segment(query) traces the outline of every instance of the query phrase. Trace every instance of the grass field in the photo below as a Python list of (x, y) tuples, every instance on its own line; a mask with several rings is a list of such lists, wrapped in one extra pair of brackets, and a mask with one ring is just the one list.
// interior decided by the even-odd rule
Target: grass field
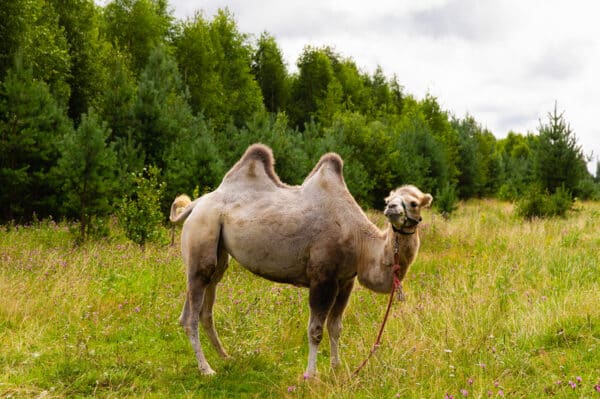
[(184, 270), (178, 247), (149, 245), (143, 250), (125, 240), (117, 231), (112, 239), (73, 247), (67, 225), (48, 223), (0, 230), (0, 397), (136, 397), (413, 398), (541, 398), (600, 398), (600, 203), (580, 203), (567, 219), (523, 221), (516, 218), (511, 205), (494, 201), (475, 201), (463, 204), (448, 222), (432, 211), (424, 215), (421, 251), (404, 284), (407, 302), (395, 303), (379, 349), (356, 379), (349, 376), (370, 350), (388, 299), (357, 286), (346, 311), (341, 342), (342, 369), (330, 371), (327, 336), (321, 346), (318, 377), (304, 382), (307, 351), (306, 327), (308, 318), (307, 290), (273, 283), (254, 277), (232, 261), (220, 287), (214, 316), (217, 328), (232, 359), (222, 361), (200, 333), (209, 361), (218, 374), (213, 377), (200, 376), (189, 342), (177, 322), (184, 295)]

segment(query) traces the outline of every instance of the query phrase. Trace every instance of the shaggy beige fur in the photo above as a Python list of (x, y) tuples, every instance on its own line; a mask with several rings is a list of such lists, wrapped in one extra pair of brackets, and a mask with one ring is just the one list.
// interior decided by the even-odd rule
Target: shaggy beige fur
[(200, 371), (204, 374), (214, 374), (204, 355), (198, 337), (198, 324), (201, 323), (211, 342), (221, 356), (227, 357), (214, 328), (212, 312), (217, 286), (228, 265), (229, 254), (248, 270), (270, 280), (309, 288), (310, 319), (308, 328), (309, 354), (307, 372), (310, 376), (316, 373), (317, 348), (322, 339), (325, 321), (329, 332), (332, 367), (339, 365), (338, 342), (342, 326), (342, 318), (356, 275), (361, 284), (376, 292), (389, 293), (392, 289), (392, 270), (394, 243), (399, 247), (403, 278), (408, 267), (415, 259), (419, 246), (418, 225), (421, 209), (430, 205), (432, 197), (413, 186), (405, 186), (391, 192), (387, 199), (385, 214), (391, 223), (382, 231), (372, 224), (348, 191), (343, 178), (343, 161), (337, 154), (330, 153), (323, 156), (301, 186), (290, 186), (282, 183), (274, 170), (274, 159), (270, 149), (260, 143), (251, 146), (226, 175), (216, 190), (193, 201), (177, 198), (171, 209), (171, 219), (174, 223), (185, 220), (181, 237), (182, 255), (187, 268), (187, 295), (180, 319), (195, 352)]

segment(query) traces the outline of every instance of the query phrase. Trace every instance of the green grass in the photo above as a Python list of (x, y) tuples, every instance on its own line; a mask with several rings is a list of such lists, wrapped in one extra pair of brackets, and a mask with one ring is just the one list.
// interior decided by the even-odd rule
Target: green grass
[[(595, 388), (600, 380), (600, 203), (580, 203), (567, 219), (523, 221), (516, 218), (511, 205), (494, 201), (475, 201), (463, 204), (449, 221), (433, 213), (425, 214), (421, 251), (405, 282), (407, 302), (395, 303), (380, 348), (356, 379), (349, 377), (371, 348), (388, 299), (357, 286), (346, 311), (341, 342), (343, 367), (335, 372), (328, 369), (329, 353), (327, 336), (321, 345), (318, 377), (305, 382), (302, 377), (307, 355), (307, 290), (260, 280), (233, 262), (219, 287), (214, 322), (232, 359), (222, 361), (200, 333), (205, 351), (217, 375), (209, 378), (199, 375), (191, 347), (177, 322), (184, 295), (184, 270), (178, 248), (147, 244), (145, 251), (125, 240), (117, 231), (111, 240), (90, 242), (74, 248), (66, 225), (50, 223), (0, 230), (0, 397), (180, 397), (397, 398), (444, 398), (446, 394), (461, 398), (465, 389), (469, 398), (505, 397), (516, 398), (600, 398)], [(381, 215), (371, 215), (380, 224)]]

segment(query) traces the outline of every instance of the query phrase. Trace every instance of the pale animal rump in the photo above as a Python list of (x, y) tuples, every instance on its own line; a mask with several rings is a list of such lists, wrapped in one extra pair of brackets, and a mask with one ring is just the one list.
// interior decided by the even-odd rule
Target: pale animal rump
[(195, 353), (200, 371), (204, 374), (215, 373), (205, 358), (198, 336), (198, 323), (202, 325), (211, 343), (222, 357), (228, 357), (214, 328), (212, 312), (217, 286), (228, 266), (229, 254), (250, 271), (269, 280), (308, 287), (310, 314), (308, 330), (309, 354), (306, 374), (313, 376), (316, 372), (317, 351), (326, 325), (329, 333), (332, 368), (340, 365), (338, 342), (342, 327), (342, 315), (347, 304), (356, 276), (362, 285), (378, 293), (390, 293), (393, 285), (394, 246), (399, 250), (400, 280), (416, 257), (420, 245), (418, 230), (422, 208), (430, 206), (433, 197), (412, 186), (404, 186), (391, 192), (386, 199), (385, 215), (389, 221), (383, 231), (373, 225), (348, 191), (343, 176), (343, 162), (339, 155), (332, 153), (324, 154), (301, 186), (291, 186), (281, 182), (274, 169), (274, 159), (271, 149), (261, 144), (254, 144), (248, 148), (239, 161), (230, 169), (217, 189), (191, 202), (188, 196), (179, 196), (172, 205), (170, 219), (175, 223), (185, 220), (181, 236), (182, 257), (187, 268), (187, 295), (179, 321), (186, 331)]

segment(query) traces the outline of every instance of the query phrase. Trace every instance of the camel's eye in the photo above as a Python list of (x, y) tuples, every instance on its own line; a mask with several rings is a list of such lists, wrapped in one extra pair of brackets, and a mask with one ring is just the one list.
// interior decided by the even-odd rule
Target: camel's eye
[(415, 201), (411, 201), (410, 204), (410, 205), (412, 208), (416, 208), (417, 207), (417, 203)]

